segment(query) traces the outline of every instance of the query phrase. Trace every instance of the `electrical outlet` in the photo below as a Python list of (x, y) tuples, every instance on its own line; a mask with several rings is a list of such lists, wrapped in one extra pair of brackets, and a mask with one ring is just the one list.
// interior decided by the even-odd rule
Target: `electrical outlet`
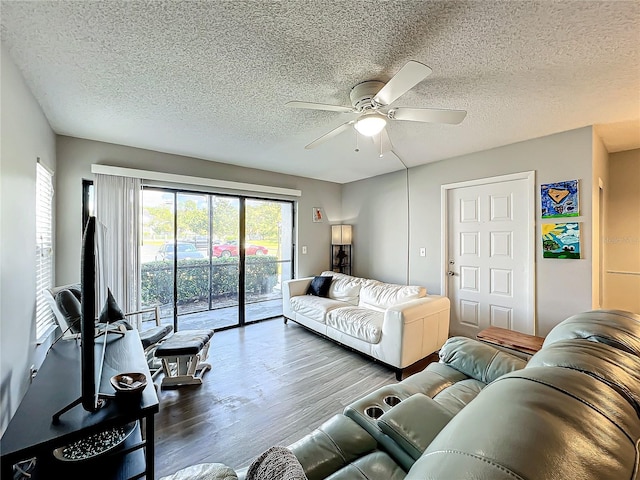
[(426, 255), (426, 249), (425, 247), (421, 247), (419, 251), (419, 253), (421, 257), (425, 257)]
[(29, 381), (32, 382), (35, 377), (36, 376), (38, 371), (37, 370), (35, 367), (35, 365), (31, 365), (30, 370), (29, 377)]
[(302, 254), (307, 254), (307, 246), (302, 246)]

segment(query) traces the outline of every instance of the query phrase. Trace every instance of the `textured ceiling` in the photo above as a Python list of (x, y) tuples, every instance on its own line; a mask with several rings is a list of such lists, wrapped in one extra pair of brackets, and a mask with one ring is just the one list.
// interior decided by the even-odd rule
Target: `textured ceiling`
[(291, 109), (283, 106), (289, 100), (349, 105), (349, 89), (359, 82), (372, 79), (386, 81), (409, 60), (424, 62), (434, 73), (393, 105), (463, 109), (469, 112), (463, 123), (456, 126), (394, 121), (388, 128), (396, 153), (409, 167), (589, 125), (596, 125), (606, 144), (618, 150), (640, 147), (640, 3), (636, 1), (449, 2), (441, 1), (284, 1), (56, 2), (1, 2), (2, 40), (43, 109), (55, 133), (132, 146), (343, 183), (403, 168), (398, 159), (388, 155), (379, 158), (370, 142), (360, 138), (360, 152), (355, 153), (356, 134), (349, 130), (311, 151), (303, 146), (354, 116), (332, 112)]

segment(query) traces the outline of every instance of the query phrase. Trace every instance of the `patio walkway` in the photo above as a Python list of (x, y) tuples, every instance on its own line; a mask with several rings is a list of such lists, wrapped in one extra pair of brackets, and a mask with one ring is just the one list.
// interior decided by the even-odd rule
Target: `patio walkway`
[[(187, 330), (209, 328), (217, 329), (223, 327), (238, 325), (238, 310), (237, 306), (222, 308), (178, 316), (178, 324), (179, 330)], [(251, 303), (246, 304), (246, 322), (249, 322), (274, 317), (282, 315), (282, 299), (272, 299), (264, 301)], [(165, 318), (162, 323), (166, 323), (169, 319)]]

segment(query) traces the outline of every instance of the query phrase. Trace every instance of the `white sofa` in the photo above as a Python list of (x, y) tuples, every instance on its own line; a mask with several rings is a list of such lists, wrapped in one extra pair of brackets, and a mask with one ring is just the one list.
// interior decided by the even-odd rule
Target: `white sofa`
[(436, 295), (427, 295), (425, 287), (396, 285), (327, 271), (321, 275), (333, 277), (327, 298), (306, 294), (313, 277), (290, 280), (283, 283), (283, 311), (285, 322), (289, 319), (340, 343), (376, 359), (394, 368), (399, 379), (402, 374), (402, 370), (438, 350), (448, 338), (450, 305), (448, 298)]

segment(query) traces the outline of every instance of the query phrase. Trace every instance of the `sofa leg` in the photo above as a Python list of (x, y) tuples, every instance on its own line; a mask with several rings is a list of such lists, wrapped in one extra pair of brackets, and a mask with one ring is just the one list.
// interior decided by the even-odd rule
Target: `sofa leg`
[(284, 320), (284, 324), (286, 325), (288, 323), (288, 319), (285, 315), (283, 318)]
[(402, 379), (403, 369), (396, 369), (396, 379), (397, 381), (401, 381)]

